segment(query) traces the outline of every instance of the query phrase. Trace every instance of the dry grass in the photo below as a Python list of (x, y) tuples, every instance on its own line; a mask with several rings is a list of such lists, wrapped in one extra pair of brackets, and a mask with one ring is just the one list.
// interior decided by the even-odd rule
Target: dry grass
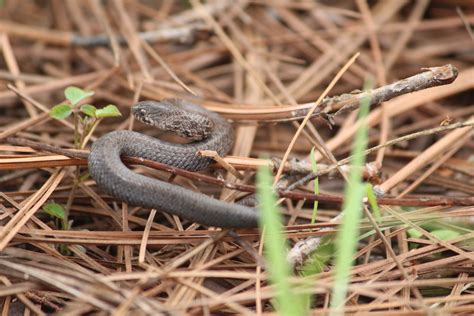
[[(469, 0), (395, 1), (331, 1), (327, 6), (311, 1), (225, 1), (189, 2), (124, 0), (110, 1), (5, 1), (0, 12), (0, 296), (3, 302), (2, 315), (62, 313), (137, 314), (273, 313), (272, 292), (268, 283), (258, 230), (240, 230), (230, 234), (219, 229), (208, 229), (167, 214), (121, 204), (99, 191), (91, 179), (75, 185), (75, 167), (85, 171), (87, 151), (71, 151), (73, 140), (73, 122), (51, 120), (47, 110), (64, 99), (63, 88), (73, 85), (95, 90), (94, 105), (116, 104), (124, 115), (121, 119), (108, 119), (100, 124), (90, 141), (110, 131), (129, 128), (153, 134), (149, 128), (132, 121), (129, 115), (130, 107), (137, 99), (190, 98), (234, 121), (236, 129), (235, 150), (212, 170), (220, 174), (197, 174), (158, 164), (130, 159), (137, 171), (176, 183), (230, 201), (247, 192), (255, 192), (253, 173), (259, 165), (269, 165), (281, 174), (296, 173), (296, 179), (304, 177), (292, 191), (279, 192), (286, 220), (285, 233), (291, 244), (334, 233), (338, 226), (336, 218), (341, 207), (347, 158), (357, 125), (355, 113), (362, 93), (348, 93), (362, 87), (364, 80), (371, 76), (381, 96), (369, 112), (369, 148), (364, 176), (386, 194), (378, 200), (383, 213), (382, 238), (377, 233), (360, 240), (345, 310), (349, 313), (382, 312), (386, 315), (425, 315), (430, 308), (446, 314), (474, 314), (472, 227), (474, 208), (473, 120), (474, 114), (474, 46), (470, 24), (474, 24), (474, 2)], [(331, 262), (321, 274), (311, 278), (314, 314), (327, 314), (333, 278)], [(48, 200), (70, 206), (72, 230), (62, 230), (40, 209)], [(433, 218), (447, 227), (460, 226), (463, 234), (453, 239), (441, 240), (424, 225)], [(328, 94), (336, 98), (321, 100), (321, 107), (314, 104), (342, 68), (357, 52), (361, 53)], [(312, 174), (308, 156), (312, 147), (317, 146), (318, 174)], [(418, 79), (405, 81), (409, 90), (398, 90), (388, 84), (414, 75)], [(308, 180), (318, 175), (321, 194), (313, 195)], [(310, 225), (313, 200), (320, 200), (316, 224)], [(406, 235), (408, 228), (424, 232), (424, 238)], [(373, 228), (373, 223), (366, 219), (360, 225), (365, 233)], [(310, 110), (317, 115), (302, 120)], [(306, 159), (298, 163), (291, 158)]]

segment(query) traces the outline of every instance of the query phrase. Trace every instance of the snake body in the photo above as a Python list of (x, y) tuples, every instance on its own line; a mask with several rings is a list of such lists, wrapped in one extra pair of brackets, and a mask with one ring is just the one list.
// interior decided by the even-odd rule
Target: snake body
[(227, 203), (167, 182), (140, 175), (127, 168), (120, 159), (122, 155), (152, 160), (176, 167), (192, 171), (204, 170), (213, 162), (211, 158), (197, 156), (197, 150), (214, 150), (221, 156), (227, 155), (233, 144), (233, 128), (224, 118), (197, 105), (180, 99), (169, 99), (160, 101), (143, 101), (136, 104), (132, 109), (135, 118), (164, 130), (169, 130), (195, 141), (187, 144), (177, 144), (164, 141), (134, 131), (115, 131), (102, 136), (93, 144), (88, 161), (89, 172), (100, 188), (112, 196), (131, 205), (162, 210), (199, 224), (228, 228), (249, 228), (258, 226), (258, 215), (254, 209), (242, 205)]

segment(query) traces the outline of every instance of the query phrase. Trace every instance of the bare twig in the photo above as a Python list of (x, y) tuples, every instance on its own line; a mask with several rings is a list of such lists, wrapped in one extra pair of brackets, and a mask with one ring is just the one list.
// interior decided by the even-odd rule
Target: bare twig
[[(365, 150), (363, 154), (367, 155), (377, 150), (382, 147), (387, 147), (399, 143), (414, 139), (420, 137), (434, 134), (446, 131), (462, 128), (470, 127), (474, 126), (474, 120), (469, 120), (465, 122), (460, 122), (444, 126), (442, 126), (414, 133), (397, 138), (389, 141), (384, 144), (379, 145)], [(341, 166), (349, 163), (352, 157), (348, 157), (341, 160), (335, 165), (328, 166), (328, 167), (317, 172), (313, 172), (309, 173), (304, 177), (294, 183), (287, 188), (287, 190), (292, 190), (299, 186), (305, 185), (305, 184), (314, 179), (333, 170), (335, 170), (337, 166)]]
[[(86, 36), (76, 33), (60, 31), (35, 27), (4, 20), (0, 22), (0, 31), (4, 32), (12, 36), (36, 40), (39, 38), (46, 43), (56, 44), (66, 46), (90, 47), (99, 46), (110, 45), (110, 37), (106, 34), (99, 34), (91, 36)], [(136, 33), (141, 39), (149, 43), (156, 43), (170, 41), (174, 41), (184, 43), (188, 43), (194, 41), (196, 37), (209, 32), (209, 28), (201, 23), (197, 22), (180, 26), (164, 26), (156, 30)], [(116, 41), (122, 45), (126, 45), (126, 39), (122, 36), (118, 36)]]
[[(423, 72), (382, 87), (364, 92), (356, 91), (349, 93), (323, 99), (317, 109), (312, 113), (312, 117), (317, 116), (327, 117), (330, 119), (334, 116), (353, 111), (359, 107), (360, 101), (370, 95), (370, 105), (371, 107), (405, 94), (451, 83), (457, 78), (458, 72), (454, 66), (448, 64), (443, 66), (428, 68)], [(243, 105), (239, 105), (235, 107), (227, 106), (213, 102), (204, 102), (204, 105), (209, 109), (222, 114), (234, 120), (245, 121), (274, 122), (298, 120), (304, 118), (315, 103), (301, 104), (297, 106), (291, 106), (287, 105), (278, 107), (274, 106), (261, 106), (255, 107), (249, 106), (242, 110)]]
[[(181, 176), (198, 181), (217, 185), (236, 190), (247, 192), (256, 192), (255, 186), (235, 183), (230, 183), (222, 179), (215, 178), (178, 168), (154, 161), (131, 157), (123, 157), (125, 164), (133, 164), (144, 165), (152, 168), (169, 172), (173, 174)], [(432, 197), (428, 200), (421, 198), (412, 198), (398, 199), (386, 197), (387, 198), (378, 198), (378, 203), (382, 205), (428, 206), (441, 205), (465, 205), (467, 206), (474, 205), (474, 197), (468, 197), (466, 198), (460, 197), (440, 198)], [(326, 202), (339, 204), (343, 203), (343, 197), (339, 195), (319, 194), (314, 194), (302, 192), (288, 191), (288, 189), (279, 189), (277, 192), (281, 198), (290, 198), (288, 199)], [(63, 154), (78, 159), (85, 160), (88, 156), (88, 152), (57, 148), (53, 146), (38, 143), (23, 139), (9, 138), (8, 140), (12, 143), (30, 146), (33, 148)]]

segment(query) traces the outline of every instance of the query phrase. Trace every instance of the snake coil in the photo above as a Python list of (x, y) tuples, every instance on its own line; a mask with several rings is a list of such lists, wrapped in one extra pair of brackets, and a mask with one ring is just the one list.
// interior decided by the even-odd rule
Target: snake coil
[(213, 150), (222, 156), (226, 155), (233, 146), (233, 128), (224, 118), (197, 105), (180, 99), (166, 99), (161, 101), (142, 101), (133, 106), (132, 110), (134, 117), (141, 121), (155, 126), (160, 129), (171, 131), (195, 141), (188, 144), (177, 144), (164, 141), (132, 131), (115, 131), (102, 136), (93, 144), (88, 161), (89, 172), (100, 188), (110, 195), (131, 205), (162, 210), (199, 224), (228, 228), (245, 228), (256, 227), (258, 223), (258, 214), (254, 209), (237, 204), (227, 203), (167, 182), (140, 175), (127, 168), (120, 159), (122, 155), (152, 160), (176, 167), (192, 171), (204, 170), (212, 163), (212, 159), (195, 155), (200, 150)]

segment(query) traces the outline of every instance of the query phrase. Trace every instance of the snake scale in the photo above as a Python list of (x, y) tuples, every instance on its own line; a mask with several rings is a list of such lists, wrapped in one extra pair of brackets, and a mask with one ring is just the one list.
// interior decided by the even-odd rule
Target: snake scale
[(258, 215), (255, 209), (237, 204), (230, 204), (170, 183), (137, 174), (125, 166), (120, 157), (123, 155), (151, 160), (191, 171), (205, 170), (214, 160), (196, 155), (199, 150), (214, 150), (221, 156), (227, 155), (233, 144), (233, 128), (224, 118), (193, 103), (179, 99), (166, 99), (159, 101), (141, 101), (132, 107), (133, 116), (137, 119), (165, 131), (170, 131), (194, 141), (187, 144), (175, 144), (132, 131), (115, 131), (102, 136), (93, 144), (88, 161), (89, 170), (92, 177), (103, 191), (118, 199), (131, 205), (159, 209), (196, 223), (226, 228), (249, 228), (258, 226)]

